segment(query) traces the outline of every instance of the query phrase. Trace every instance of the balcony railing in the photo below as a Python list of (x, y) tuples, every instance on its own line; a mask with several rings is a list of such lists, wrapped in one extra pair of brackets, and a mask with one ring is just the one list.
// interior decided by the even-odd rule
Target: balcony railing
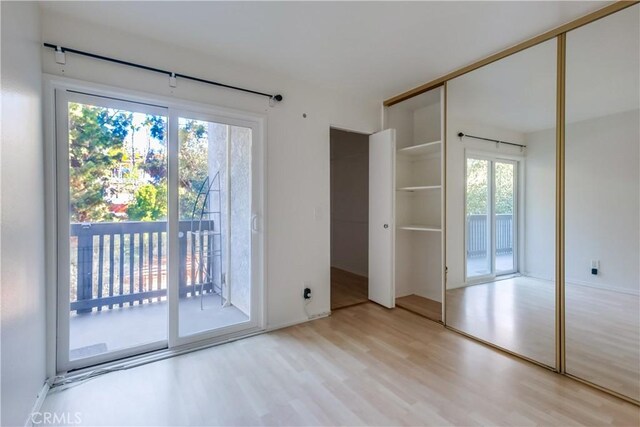
[[(145, 303), (165, 299), (167, 294), (167, 221), (131, 222), (71, 224), (71, 311), (81, 313)], [(218, 250), (219, 240), (206, 233), (191, 233), (192, 221), (179, 221), (179, 297), (197, 296), (201, 290), (206, 293), (220, 288), (220, 283), (214, 283), (207, 277), (221, 277), (217, 275), (204, 274), (205, 262), (212, 263), (208, 268), (219, 271), (221, 262), (213, 259), (201, 260), (202, 254)], [(205, 221), (198, 225), (201, 230), (213, 231), (213, 221)]]
[[(467, 215), (467, 256), (471, 258), (474, 257), (485, 257), (487, 254), (489, 241), (487, 239), (487, 215)], [(500, 214), (496, 216), (496, 255), (511, 254), (513, 251), (513, 216), (510, 214)]]

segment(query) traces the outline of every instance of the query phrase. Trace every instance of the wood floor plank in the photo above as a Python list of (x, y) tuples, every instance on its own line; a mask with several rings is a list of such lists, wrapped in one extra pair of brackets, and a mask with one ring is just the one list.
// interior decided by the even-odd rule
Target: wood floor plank
[(84, 425), (464, 425), (542, 425), (637, 426), (640, 422), (640, 408), (577, 382), (475, 342), (422, 317), (401, 309), (388, 310), (371, 302), (337, 311), (330, 317), (172, 358), (124, 371), (113, 372), (65, 389), (54, 389), (46, 399), (42, 411), (79, 412)]
[[(566, 371), (571, 374), (640, 401), (640, 296), (568, 283), (565, 293), (566, 306), (565, 321), (566, 351)], [(448, 325), (486, 341), (492, 343), (550, 366), (555, 366), (555, 282), (521, 276), (512, 278), (447, 290), (447, 321)]]
[(350, 306), (368, 301), (368, 281), (367, 277), (361, 276), (335, 267), (331, 267), (331, 309), (333, 310)]
[(440, 322), (442, 319), (442, 305), (441, 303), (424, 297), (412, 294), (407, 296), (396, 298), (395, 305), (432, 320)]

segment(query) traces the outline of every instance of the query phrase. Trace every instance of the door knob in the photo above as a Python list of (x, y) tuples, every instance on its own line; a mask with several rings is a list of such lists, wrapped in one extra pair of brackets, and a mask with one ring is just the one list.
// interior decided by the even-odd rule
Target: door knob
[(389, 226), (388, 224), (384, 224), (383, 226), (386, 230), (387, 228), (388, 230)]

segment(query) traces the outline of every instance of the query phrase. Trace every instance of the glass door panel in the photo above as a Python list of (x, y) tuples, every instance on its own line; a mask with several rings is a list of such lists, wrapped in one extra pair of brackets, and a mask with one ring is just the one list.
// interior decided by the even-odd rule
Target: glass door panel
[(515, 241), (515, 230), (516, 218), (515, 214), (516, 196), (516, 167), (514, 162), (494, 161), (494, 227), (495, 232), (494, 239), (494, 252), (495, 274), (498, 275), (506, 274), (515, 272), (516, 268), (515, 257), (516, 252)]
[(491, 161), (473, 158), (467, 158), (466, 163), (466, 273), (467, 279), (471, 279), (492, 275), (491, 236), (491, 217), (490, 213), (491, 201)]
[(178, 121), (179, 167), (179, 235), (178, 332), (181, 337), (216, 331), (251, 321), (252, 264), (252, 129), (211, 121), (180, 117)]
[(57, 114), (59, 138), (58, 152), (60, 168), (58, 178), (62, 188), (59, 192), (59, 234), (68, 236), (60, 241), (61, 258), (69, 261), (60, 269), (59, 292), (59, 340), (59, 367), (64, 369), (97, 363), (137, 352), (141, 349), (165, 347), (167, 340), (167, 166), (166, 109), (67, 92), (59, 92)]

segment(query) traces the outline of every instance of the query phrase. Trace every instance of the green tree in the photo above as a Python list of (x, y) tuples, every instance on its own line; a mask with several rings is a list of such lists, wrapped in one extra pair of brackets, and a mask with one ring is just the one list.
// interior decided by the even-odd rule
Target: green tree
[[(468, 215), (486, 215), (488, 212), (489, 189), (488, 184), (489, 161), (470, 158), (467, 161), (466, 202)], [(495, 172), (494, 176), (495, 194), (495, 214), (513, 214), (514, 190), (514, 168), (512, 164), (507, 163), (495, 162), (494, 165)]]
[(186, 120), (180, 123), (179, 130), (179, 161), (180, 165), (179, 194), (179, 215), (181, 220), (186, 220), (191, 219), (194, 204), (199, 190), (207, 177), (208, 169), (208, 136), (206, 127), (204, 122), (193, 120)]
[(137, 221), (151, 221), (166, 218), (167, 209), (166, 202), (166, 185), (161, 185), (155, 186), (151, 184), (147, 184), (138, 188), (135, 194), (135, 201), (129, 205), (127, 209), (127, 214), (130, 220)]
[[(167, 218), (167, 182), (166, 117), (149, 115), (75, 103), (69, 103), (69, 111), (71, 216), (73, 222), (98, 222), (122, 220), (153, 221)], [(180, 160), (180, 176), (179, 187), (181, 219), (189, 219), (200, 187), (207, 177), (208, 165), (208, 145), (207, 124), (201, 121), (181, 119), (179, 128)], [(126, 215), (118, 214), (112, 203), (123, 203), (126, 199)]]
[(70, 199), (71, 221), (76, 222), (107, 221), (113, 218), (106, 199), (109, 194), (109, 183), (113, 168), (123, 160), (123, 143), (128, 133), (132, 120), (131, 113), (74, 103), (69, 103), (69, 125)]
[(495, 192), (496, 214), (513, 214), (513, 208), (514, 190), (513, 186), (514, 182), (514, 178), (513, 174), (514, 170), (513, 164), (496, 162), (495, 165), (495, 186), (496, 188)]
[(467, 215), (486, 215), (488, 212), (488, 186), (488, 161), (469, 158), (467, 161), (466, 199)]

